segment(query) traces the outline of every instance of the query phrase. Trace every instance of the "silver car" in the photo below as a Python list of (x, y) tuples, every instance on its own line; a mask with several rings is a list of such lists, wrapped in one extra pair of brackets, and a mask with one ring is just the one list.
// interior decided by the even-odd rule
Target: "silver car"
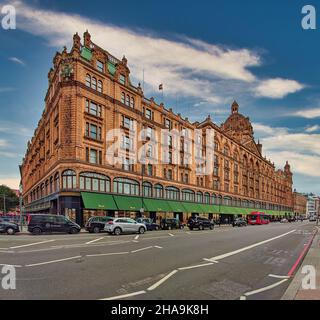
[(142, 234), (146, 232), (147, 230), (145, 224), (136, 222), (135, 220), (128, 218), (116, 218), (106, 223), (104, 230), (109, 233), (112, 234), (119, 235), (122, 233), (138, 233)]

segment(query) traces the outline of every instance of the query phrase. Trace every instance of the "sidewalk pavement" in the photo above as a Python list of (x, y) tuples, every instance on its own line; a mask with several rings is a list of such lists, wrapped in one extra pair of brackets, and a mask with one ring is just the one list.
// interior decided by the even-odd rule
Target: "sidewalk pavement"
[[(316, 227), (317, 229), (317, 233), (314, 238), (311, 245), (309, 250), (306, 255), (300, 267), (297, 271), (291, 283), (282, 298), (282, 300), (320, 300), (320, 228)], [(314, 266), (316, 274), (315, 280), (316, 284), (316, 289), (302, 289), (302, 282), (304, 277), (308, 276), (308, 274), (303, 274), (302, 270), (304, 266)]]

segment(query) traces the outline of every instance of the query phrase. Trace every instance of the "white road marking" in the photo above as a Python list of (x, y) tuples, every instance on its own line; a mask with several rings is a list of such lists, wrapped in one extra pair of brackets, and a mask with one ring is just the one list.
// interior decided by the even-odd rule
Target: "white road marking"
[(246, 296), (242, 296), (241, 295), (240, 300), (247, 300)]
[(18, 246), (10, 247), (10, 249), (13, 249), (25, 247), (32, 246), (45, 243), (52, 242), (56, 240), (45, 240), (47, 241), (43, 241), (29, 244), (22, 245)]
[(118, 252), (114, 253), (110, 253), (100, 254), (96, 254), (86, 255), (86, 257), (92, 257), (105, 256), (116, 255), (120, 255), (129, 254), (129, 252)]
[(173, 237), (175, 236), (171, 233), (167, 233), (172, 237)]
[(135, 236), (134, 240), (135, 240), (139, 239), (139, 235)]
[(132, 240), (132, 242), (137, 243), (138, 243), (140, 242), (136, 240)]
[(128, 294), (121, 295), (107, 298), (101, 299), (99, 300), (116, 300), (129, 297), (140, 295), (146, 293), (146, 291), (140, 291), (136, 292)]
[(104, 237), (100, 237), (100, 238), (95, 239), (85, 243), (86, 245), (89, 244), (96, 242), (100, 240), (104, 239)]
[(267, 275), (270, 277), (281, 279), (288, 279), (291, 277), (287, 276), (283, 276), (271, 274)]
[(155, 248), (162, 249), (164, 247), (158, 246), (154, 246)]
[(220, 262), (213, 260), (205, 258), (202, 260), (210, 262), (217, 264)]
[(275, 287), (276, 287), (287, 281), (288, 281), (288, 279), (284, 279), (274, 284), (267, 286), (263, 288), (259, 289), (249, 292), (248, 292), (243, 295), (248, 296), (249, 296), (263, 292), (274, 288)]
[(178, 270), (174, 270), (171, 272), (156, 283), (148, 288), (147, 290), (150, 291), (154, 290), (176, 273), (178, 272)]
[(215, 264), (212, 262), (209, 263), (197, 265), (186, 267), (178, 268), (178, 270), (187, 270), (197, 268), (203, 267)]
[(11, 266), (19, 268), (23, 266), (22, 265), (18, 265), (8, 264), (0, 264), (0, 266)]
[(134, 253), (146, 250), (153, 248), (153, 246), (148, 246), (150, 247), (147, 247), (135, 250), (131, 251), (131, 253)]
[(223, 259), (228, 257), (256, 247), (272, 241), (283, 237), (296, 231), (297, 230), (293, 230), (289, 232), (288, 232), (272, 238), (259, 242), (243, 248), (227, 253), (217, 256), (208, 259), (204, 259), (204, 260), (209, 261), (215, 261)]
[(54, 260), (40, 263), (32, 264), (25, 265), (25, 267), (30, 267), (43, 265), (55, 263), (60, 262), (76, 259), (81, 258), (81, 256), (73, 256), (75, 257), (71, 257), (63, 259)]

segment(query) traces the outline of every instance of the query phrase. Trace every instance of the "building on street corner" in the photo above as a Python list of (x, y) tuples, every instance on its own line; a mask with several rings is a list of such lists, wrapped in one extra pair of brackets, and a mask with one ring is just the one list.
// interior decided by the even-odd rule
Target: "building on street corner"
[[(185, 221), (189, 215), (204, 214), (215, 219), (231, 219), (236, 215), (245, 215), (254, 211), (262, 211), (274, 217), (294, 214), (294, 196), (292, 190), (292, 172), (287, 160), (283, 170), (276, 169), (274, 164), (262, 156), (262, 145), (255, 141), (253, 129), (249, 118), (241, 114), (238, 102), (233, 102), (230, 115), (220, 127), (209, 116), (201, 122), (193, 122), (145, 96), (139, 83), (136, 87), (130, 80), (130, 71), (126, 57), (119, 59), (93, 43), (87, 30), (82, 43), (78, 34), (74, 34), (71, 52), (65, 48), (54, 56), (53, 65), (48, 74), (49, 85), (45, 99), (44, 111), (27, 149), (21, 168), (23, 191), (24, 212), (63, 214), (83, 225), (91, 215), (135, 216), (143, 214), (152, 218), (175, 217)], [(212, 140), (212, 173), (203, 172), (195, 158), (205, 158), (210, 152), (208, 130), (215, 131)], [(144, 161), (135, 161), (135, 150), (146, 149)], [(154, 163), (155, 156), (164, 154), (167, 160), (162, 163)], [(175, 149), (173, 132), (182, 133), (178, 138), (179, 148)], [(122, 131), (119, 139), (109, 135), (115, 129)], [(207, 145), (194, 153), (192, 148), (198, 143)], [(165, 139), (160, 141), (154, 137), (162, 136), (162, 131), (168, 132)], [(140, 139), (135, 139), (135, 133), (143, 132)], [(120, 143), (117, 149), (112, 148), (116, 141)], [(179, 160), (172, 159), (177, 153)]]
[(307, 196), (304, 194), (300, 193), (295, 190), (294, 191), (293, 195), (294, 201), (294, 215), (297, 217), (302, 217), (300, 216), (307, 217)]

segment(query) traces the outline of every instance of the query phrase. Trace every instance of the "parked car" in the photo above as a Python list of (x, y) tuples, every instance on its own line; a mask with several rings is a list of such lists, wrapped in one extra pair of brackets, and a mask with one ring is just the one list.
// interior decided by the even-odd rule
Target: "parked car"
[(78, 224), (61, 215), (37, 214), (30, 214), (28, 218), (28, 231), (36, 235), (41, 234), (45, 232), (58, 232), (74, 234), (80, 232), (81, 228)]
[(317, 220), (316, 216), (310, 216), (309, 218), (309, 222), (316, 222)]
[(142, 234), (146, 232), (147, 228), (145, 224), (143, 223), (139, 223), (136, 221), (132, 219), (128, 218), (114, 218), (116, 219), (112, 220), (105, 224), (105, 226), (104, 230), (109, 233), (112, 234), (119, 235), (122, 233), (138, 233)]
[(209, 219), (200, 217), (190, 217), (188, 221), (188, 226), (190, 230), (196, 229), (200, 230), (204, 230), (205, 228), (209, 228), (211, 231), (214, 227), (214, 224)]
[(178, 229), (182, 229), (184, 227), (182, 223), (178, 220), (180, 219), (170, 218), (164, 218), (163, 220), (162, 218), (160, 225), (161, 229), (166, 230)]
[(106, 223), (113, 220), (115, 218), (111, 217), (96, 216), (94, 217), (90, 217), (85, 226), (85, 230), (91, 233), (99, 233), (103, 231)]
[(243, 218), (236, 218), (233, 222), (233, 227), (240, 227), (247, 226), (247, 223), (245, 219)]
[(160, 228), (160, 225), (153, 222), (153, 220), (149, 218), (138, 218), (135, 220), (139, 223), (142, 223), (146, 225), (148, 231), (152, 231), (161, 229)]
[(13, 235), (18, 232), (20, 232), (19, 226), (18, 224), (5, 221), (1, 221), (0, 224), (0, 233), (7, 233), (9, 235)]
[(284, 218), (283, 218), (279, 221), (282, 223), (288, 223), (288, 219)]

